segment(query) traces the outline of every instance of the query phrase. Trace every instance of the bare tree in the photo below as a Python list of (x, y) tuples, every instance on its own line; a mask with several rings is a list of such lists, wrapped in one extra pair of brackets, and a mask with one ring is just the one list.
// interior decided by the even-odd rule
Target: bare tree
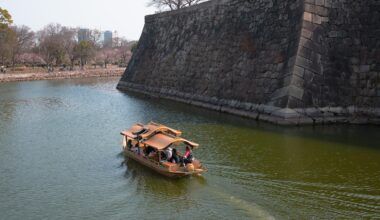
[(78, 44), (76, 38), (76, 36), (77, 30), (72, 28), (67, 27), (63, 27), (60, 32), (60, 33), (62, 40), (62, 45), (66, 56), (69, 61), (70, 65), (70, 70), (73, 70), (74, 68), (74, 64), (78, 57), (77, 56), (75, 52), (75, 49)]
[(133, 42), (131, 43), (127, 42), (123, 44), (121, 44), (121, 46), (117, 48), (117, 56), (120, 68), (121, 67), (126, 67), (132, 55), (131, 49), (132, 49)]
[(100, 48), (102, 46), (102, 42), (101, 40), (102, 36), (102, 32), (99, 30), (95, 29), (90, 31), (90, 39), (89, 39), (96, 48)]
[(92, 63), (95, 69), (98, 67), (96, 66), (98, 66), (102, 67), (103, 65), (103, 61), (104, 59), (103, 54), (98, 51), (95, 54), (95, 55), (92, 60), (94, 62)]
[(104, 68), (107, 68), (107, 65), (114, 62), (116, 60), (118, 52), (118, 49), (107, 48), (103, 48), (97, 52), (97, 61), (102, 60), (102, 64), (104, 64)]
[(207, 1), (205, 0), (151, 0), (148, 4), (148, 6), (153, 6), (159, 9), (160, 10), (164, 9), (177, 10), (186, 7), (201, 3), (202, 2)]
[(121, 37), (115, 36), (117, 37), (113, 37), (112, 42), (112, 46), (115, 47), (120, 47), (125, 45), (128, 44), (128, 40), (126, 38), (122, 37)]
[(37, 33), (38, 37), (39, 44), (39, 48), (40, 52), (47, 64), (48, 68), (48, 72), (52, 71), (54, 65), (60, 65), (64, 59), (65, 55), (65, 51), (62, 42), (62, 35), (61, 37), (62, 26), (58, 24), (49, 24), (42, 30)]
[(13, 26), (10, 28), (14, 31), (16, 38), (12, 45), (11, 56), (12, 67), (14, 68), (16, 63), (16, 57), (22, 53), (29, 51), (32, 47), (34, 40), (34, 36), (35, 36), (33, 31), (31, 31), (29, 27), (23, 25), (21, 26)]

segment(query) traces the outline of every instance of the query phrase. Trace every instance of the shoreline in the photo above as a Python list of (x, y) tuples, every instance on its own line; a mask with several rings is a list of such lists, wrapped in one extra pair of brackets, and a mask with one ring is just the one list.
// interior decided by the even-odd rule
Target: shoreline
[(365, 124), (380, 125), (380, 108), (366, 108), (354, 106), (342, 107), (331, 107), (307, 108), (296, 108), (296, 109), (276, 107), (267, 105), (250, 103), (244, 103), (234, 100), (220, 100), (216, 98), (208, 97), (201, 97), (191, 94), (187, 94), (176, 91), (156, 88), (120, 81), (117, 86), (117, 89), (128, 92), (132, 92), (146, 95), (150, 97), (162, 98), (208, 109), (223, 113), (235, 115), (242, 117), (249, 118), (254, 120), (267, 122), (278, 125), (287, 126), (314, 125), (345, 124)]
[(109, 77), (122, 76), (124, 72), (125, 68), (116, 68), (104, 69), (98, 68), (100, 69), (87, 69), (83, 70), (65, 71), (60, 71), (47, 73), (10, 73), (0, 74), (0, 83), (8, 82), (27, 81), (51, 80), (60, 79), (84, 78), (97, 77)]

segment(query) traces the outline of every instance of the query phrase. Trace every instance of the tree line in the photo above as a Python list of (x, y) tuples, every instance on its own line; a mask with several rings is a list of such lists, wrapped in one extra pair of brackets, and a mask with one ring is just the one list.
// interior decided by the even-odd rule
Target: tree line
[(53, 71), (57, 66), (61, 69), (73, 70), (77, 66), (83, 69), (85, 65), (102, 66), (106, 68), (108, 64), (116, 64), (120, 66), (126, 66), (131, 56), (131, 51), (136, 43), (122, 38), (114, 37), (112, 47), (104, 47), (101, 39), (102, 33), (97, 30), (89, 30), (89, 39), (78, 41), (78, 28), (74, 28), (63, 26), (59, 24), (50, 24), (46, 26), (41, 30), (35, 32), (25, 25), (12, 25), (12, 19), (8, 11), (0, 8), (0, 65), (13, 68), (17, 66), (41, 66), (47, 68), (48, 71)]
[(208, 0), (150, 0), (148, 4), (148, 6), (153, 6), (160, 10), (176, 10), (194, 5), (207, 1)]
[[(41, 66), (45, 67), (50, 71), (54, 70), (54, 67), (58, 67), (73, 70), (76, 65), (83, 69), (85, 65), (102, 66), (106, 68), (108, 64), (117, 64), (123, 67), (127, 65), (137, 42), (127, 40), (123, 38), (113, 38), (113, 47), (104, 47), (100, 40), (102, 32), (95, 30), (90, 30), (90, 36), (88, 40), (78, 41), (78, 28), (67, 27), (59, 24), (50, 24), (46, 26), (41, 30), (35, 32), (25, 25), (12, 25), (12, 18), (8, 11), (0, 7), (0, 65), (14, 68), (19, 65), (28, 66)], [(198, 4), (208, 0), (150, 0), (147, 6), (153, 6), (160, 10), (176, 10)]]

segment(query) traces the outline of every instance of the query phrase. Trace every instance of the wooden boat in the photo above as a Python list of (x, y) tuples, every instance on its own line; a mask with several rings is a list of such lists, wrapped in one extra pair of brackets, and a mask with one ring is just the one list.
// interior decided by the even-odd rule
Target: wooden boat
[[(159, 173), (168, 177), (182, 177), (192, 175), (200, 175), (208, 170), (201, 164), (201, 162), (194, 158), (191, 163), (187, 163), (185, 166), (179, 162), (178, 164), (167, 161), (165, 152), (169, 147), (178, 149), (184, 146), (188, 146), (193, 150), (199, 147), (199, 145), (181, 137), (182, 132), (154, 122), (151, 122), (145, 125), (138, 123), (126, 130), (121, 132), (123, 139), (123, 150), (126, 156)], [(153, 151), (150, 155), (147, 155), (148, 150)], [(177, 155), (181, 156), (180, 151)]]

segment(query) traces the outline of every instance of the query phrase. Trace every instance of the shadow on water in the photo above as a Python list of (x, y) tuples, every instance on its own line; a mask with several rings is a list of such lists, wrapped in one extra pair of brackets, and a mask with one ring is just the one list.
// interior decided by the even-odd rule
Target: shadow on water
[(114, 81), (119, 79), (121, 77), (108, 77), (104, 78), (100, 77), (101, 78), (95, 77), (91, 77), (89, 78), (83, 78), (65, 79), (61, 79), (51, 80), (41, 81), (39, 82), (43, 82), (50, 86), (55, 87), (64, 87), (68, 85), (71, 86), (73, 85), (78, 86), (96, 86), (103, 83), (107, 81), (114, 82)]
[[(117, 154), (117, 158), (124, 158), (124, 152), (121, 152)], [(122, 166), (124, 166), (124, 160), (121, 165)]]
[[(380, 150), (380, 145), (375, 141), (377, 137), (380, 126), (374, 125), (350, 125), (346, 124), (328, 125), (323, 125), (285, 126), (275, 125), (270, 123), (258, 121), (248, 118), (241, 117), (225, 113), (218, 112), (170, 100), (157, 98), (146, 95), (133, 92), (122, 92), (127, 96), (144, 102), (144, 104), (157, 110), (161, 109), (166, 112), (173, 112), (177, 114), (185, 114), (195, 116), (196, 121), (192, 123), (220, 123), (220, 126), (224, 125), (263, 131), (280, 135), (311, 139), (327, 142), (332, 142), (354, 146), (366, 147)], [(173, 119), (166, 123), (179, 123), (174, 116)], [(191, 123), (193, 122), (187, 121), (185, 123)]]

